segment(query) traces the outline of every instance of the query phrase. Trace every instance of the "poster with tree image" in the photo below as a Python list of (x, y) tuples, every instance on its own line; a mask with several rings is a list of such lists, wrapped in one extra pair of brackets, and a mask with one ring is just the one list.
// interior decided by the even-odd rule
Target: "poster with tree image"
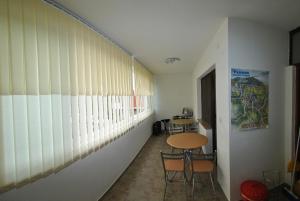
[(268, 120), (268, 98), (269, 100), (268, 94), (269, 94), (268, 90), (269, 86), (268, 82), (269, 78), (269, 71), (261, 71), (240, 69), (236, 69), (232, 68), (231, 71), (231, 123), (233, 127), (242, 130), (253, 129), (268, 128), (269, 123)]

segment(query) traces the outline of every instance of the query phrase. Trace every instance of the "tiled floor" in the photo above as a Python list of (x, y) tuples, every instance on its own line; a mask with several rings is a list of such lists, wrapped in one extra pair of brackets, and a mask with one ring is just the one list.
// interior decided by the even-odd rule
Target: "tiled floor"
[[(164, 181), (163, 169), (160, 154), (160, 150), (165, 151), (171, 151), (170, 147), (166, 143), (166, 136), (158, 136), (160, 137), (153, 136), (148, 141), (137, 157), (126, 171), (107, 193), (99, 201), (162, 201), (165, 184)], [(213, 194), (213, 192), (207, 176), (204, 175), (199, 178), (200, 183), (197, 183), (197, 187), (195, 189), (194, 200), (203, 201), (212, 201), (210, 200), (220, 201), (227, 200), (219, 185), (215, 182), (216, 190), (216, 194)], [(165, 201), (177, 201), (192, 200), (191, 193), (191, 185), (184, 185), (180, 183), (173, 183), (168, 185), (166, 197)]]

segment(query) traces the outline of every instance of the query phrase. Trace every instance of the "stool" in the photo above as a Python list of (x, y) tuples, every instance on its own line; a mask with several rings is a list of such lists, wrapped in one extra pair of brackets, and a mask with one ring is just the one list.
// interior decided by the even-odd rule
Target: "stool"
[(260, 182), (252, 180), (247, 180), (242, 183), (240, 187), (241, 195), (243, 199), (243, 201), (263, 201), (267, 200), (268, 195), (268, 191), (266, 186)]

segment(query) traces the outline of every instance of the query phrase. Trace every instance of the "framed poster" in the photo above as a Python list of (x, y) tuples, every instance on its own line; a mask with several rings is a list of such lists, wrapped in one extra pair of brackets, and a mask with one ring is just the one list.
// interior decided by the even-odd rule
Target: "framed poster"
[(240, 69), (236, 69), (232, 68), (231, 71), (231, 122), (232, 126), (240, 130), (253, 129), (268, 128), (269, 123), (268, 120), (268, 102), (269, 86), (268, 82), (269, 78), (269, 71), (261, 71)]

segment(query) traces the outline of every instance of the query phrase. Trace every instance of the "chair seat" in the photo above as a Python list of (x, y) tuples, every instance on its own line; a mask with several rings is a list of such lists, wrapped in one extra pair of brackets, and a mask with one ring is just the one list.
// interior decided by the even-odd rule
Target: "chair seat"
[[(208, 172), (212, 172), (214, 167), (214, 165), (213, 161), (209, 160), (194, 160), (193, 162), (193, 166), (194, 172), (204, 172), (202, 173)], [(192, 167), (190, 165), (190, 167), (192, 171)]]
[(165, 169), (168, 171), (184, 171), (184, 161), (183, 159), (179, 160), (166, 159), (165, 161), (164, 159)]

